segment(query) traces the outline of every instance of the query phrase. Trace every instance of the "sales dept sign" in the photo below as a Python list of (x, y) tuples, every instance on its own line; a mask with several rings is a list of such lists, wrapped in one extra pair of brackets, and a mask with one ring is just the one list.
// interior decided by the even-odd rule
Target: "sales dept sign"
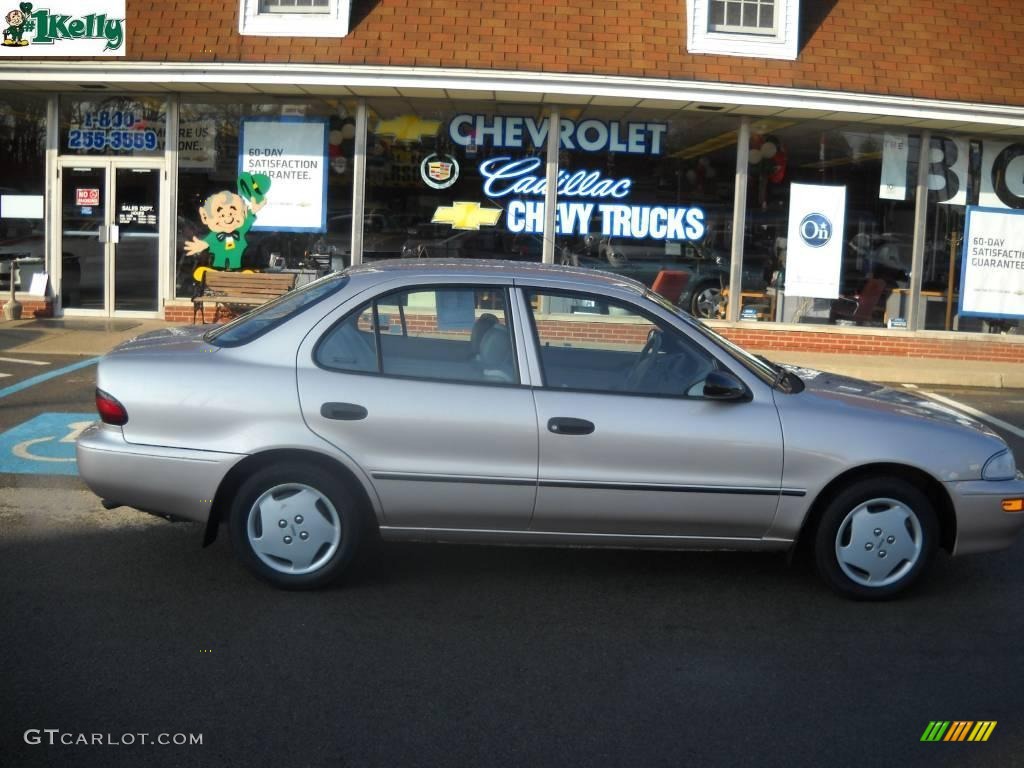
[(959, 299), (959, 314), (966, 316), (977, 316), (995, 318), (1024, 318), (1024, 211), (971, 206), (967, 210), (966, 232), (964, 236)]
[(7, 1), (6, 6), (0, 3), (0, 31), (2, 38), (0, 57), (26, 57), (57, 56), (64, 57), (125, 56), (126, 41), (125, 0), (49, 0), (39, 3)]

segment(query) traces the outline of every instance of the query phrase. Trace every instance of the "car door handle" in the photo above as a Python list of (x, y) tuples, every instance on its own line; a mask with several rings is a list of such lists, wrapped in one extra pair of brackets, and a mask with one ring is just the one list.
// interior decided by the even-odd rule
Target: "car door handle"
[(347, 403), (329, 402), (322, 405), (320, 411), (321, 415), (325, 418), (335, 420), (361, 420), (367, 418), (368, 412), (366, 408), (357, 404)]
[(548, 421), (548, 430), (554, 434), (567, 435), (587, 435), (595, 432), (595, 425), (591, 422), (583, 419), (564, 417), (553, 418)]

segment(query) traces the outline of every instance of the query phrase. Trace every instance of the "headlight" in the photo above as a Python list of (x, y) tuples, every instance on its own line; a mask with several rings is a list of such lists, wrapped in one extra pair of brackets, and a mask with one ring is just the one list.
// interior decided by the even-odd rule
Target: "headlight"
[(982, 473), (983, 480), (1010, 480), (1016, 478), (1016, 466), (1014, 457), (1011, 450), (1007, 449), (996, 454), (989, 459), (984, 466)]

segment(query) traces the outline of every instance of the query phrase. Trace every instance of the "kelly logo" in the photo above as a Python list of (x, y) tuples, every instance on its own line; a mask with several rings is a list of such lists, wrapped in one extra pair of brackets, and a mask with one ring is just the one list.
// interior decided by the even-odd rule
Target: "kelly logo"
[(979, 742), (988, 740), (998, 721), (930, 721), (921, 737), (920, 741), (924, 742), (951, 741), (961, 742), (966, 741), (972, 741)]
[(82, 16), (53, 12), (49, 9), (33, 10), (33, 3), (23, 1), (18, 8), (5, 14), (4, 21), (8, 25), (3, 31), (3, 46), (52, 45), (60, 41), (79, 40), (96, 40), (105, 41), (104, 51), (117, 51), (124, 45), (125, 30), (125, 18), (113, 18), (104, 13), (91, 13)]

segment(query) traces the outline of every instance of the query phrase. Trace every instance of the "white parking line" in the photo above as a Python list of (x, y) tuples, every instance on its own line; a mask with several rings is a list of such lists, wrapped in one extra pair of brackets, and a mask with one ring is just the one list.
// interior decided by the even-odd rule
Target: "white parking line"
[(4, 373), (0, 373), (0, 378), (10, 377), (11, 375), (12, 374)]
[(31, 365), (42, 366), (50, 365), (50, 363), (45, 361), (31, 360), (4, 357), (0, 357), (0, 362)]
[(999, 418), (995, 417), (966, 404), (957, 401), (934, 393), (923, 390), (918, 390), (921, 394), (946, 405), (953, 407), (977, 418), (986, 421), (1019, 437), (1024, 439), (1024, 430)]

